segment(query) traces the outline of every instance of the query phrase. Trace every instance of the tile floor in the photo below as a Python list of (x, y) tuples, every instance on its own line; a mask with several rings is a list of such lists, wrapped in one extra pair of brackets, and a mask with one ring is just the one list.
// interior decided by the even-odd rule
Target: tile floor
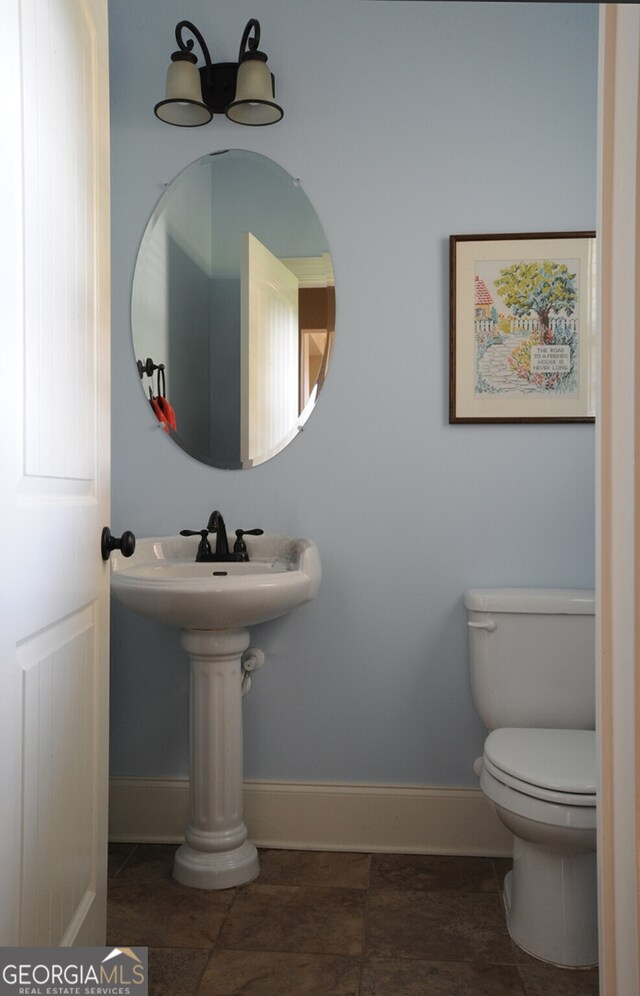
[(108, 944), (149, 947), (150, 996), (231, 996), (238, 993), (259, 996), (479, 996), (579, 996), (598, 993), (598, 970), (570, 971), (555, 969), (528, 957), (511, 943), (505, 926), (500, 890), (509, 862), (482, 858), (267, 850), (260, 851), (261, 875), (254, 883), (231, 890), (209, 892), (183, 887), (170, 878), (174, 846), (115, 844), (110, 849)]

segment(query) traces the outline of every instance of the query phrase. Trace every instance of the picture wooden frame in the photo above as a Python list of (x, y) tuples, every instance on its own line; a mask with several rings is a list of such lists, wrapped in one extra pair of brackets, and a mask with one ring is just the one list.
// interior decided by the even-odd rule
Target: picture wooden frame
[(595, 324), (596, 240), (594, 231), (577, 232), (467, 235), (450, 235), (450, 423), (529, 422), (593, 422), (595, 417)]

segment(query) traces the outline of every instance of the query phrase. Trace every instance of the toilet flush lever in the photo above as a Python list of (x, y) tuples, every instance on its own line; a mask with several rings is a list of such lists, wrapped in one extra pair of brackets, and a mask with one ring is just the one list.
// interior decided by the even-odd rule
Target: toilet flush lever
[(497, 623), (491, 619), (481, 621), (468, 621), (468, 626), (472, 628), (485, 630), (491, 632), (495, 631), (497, 628)]

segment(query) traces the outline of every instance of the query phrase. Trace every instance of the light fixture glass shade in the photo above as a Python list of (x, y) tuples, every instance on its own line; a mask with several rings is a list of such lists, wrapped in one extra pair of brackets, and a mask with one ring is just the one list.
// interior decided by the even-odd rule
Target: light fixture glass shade
[(206, 124), (212, 119), (213, 113), (203, 101), (200, 74), (198, 68), (190, 59), (180, 58), (172, 62), (167, 73), (165, 99), (155, 106), (154, 111), (159, 119), (169, 124), (184, 127), (194, 127)]
[(258, 58), (247, 58), (239, 64), (237, 77), (235, 98), (225, 111), (227, 117), (234, 122), (246, 125), (260, 126), (275, 123), (283, 117), (283, 109), (274, 101), (273, 80), (265, 61)]

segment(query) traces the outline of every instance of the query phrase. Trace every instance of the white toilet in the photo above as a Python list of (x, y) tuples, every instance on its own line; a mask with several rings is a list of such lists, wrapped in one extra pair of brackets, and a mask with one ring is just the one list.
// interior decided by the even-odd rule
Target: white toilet
[(595, 624), (594, 591), (574, 589), (469, 589), (463, 598), (468, 611), (472, 690), (477, 711), (490, 732), (484, 746), (484, 756), (474, 764), (481, 786), (503, 824), (514, 834), (513, 869), (505, 878), (504, 895), (509, 933), (517, 944), (533, 956), (562, 967), (588, 967), (598, 963), (596, 844)]

